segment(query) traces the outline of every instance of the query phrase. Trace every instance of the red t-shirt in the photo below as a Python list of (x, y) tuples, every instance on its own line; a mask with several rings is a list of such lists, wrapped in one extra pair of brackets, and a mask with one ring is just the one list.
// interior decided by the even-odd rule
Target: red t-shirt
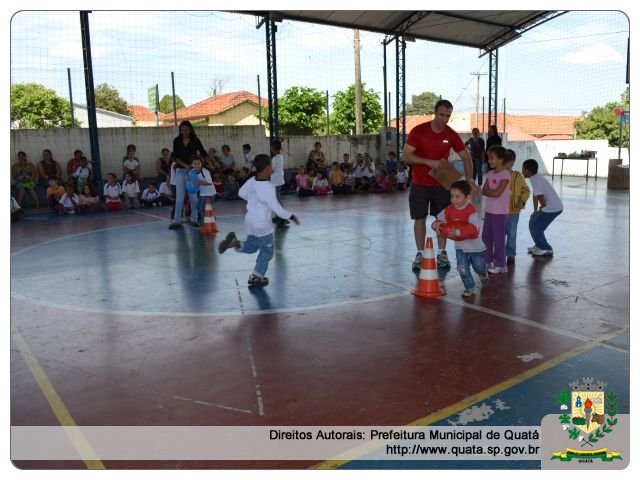
[[(407, 144), (416, 148), (414, 153), (419, 157), (436, 160), (449, 157), (450, 151), (452, 147), (457, 154), (465, 149), (465, 146), (460, 137), (452, 128), (447, 125), (441, 133), (435, 133), (431, 127), (431, 122), (426, 122), (415, 127), (410, 133), (406, 141)], [(428, 172), (432, 169), (429, 166), (413, 164), (412, 167), (412, 183), (425, 186), (441, 186)]]

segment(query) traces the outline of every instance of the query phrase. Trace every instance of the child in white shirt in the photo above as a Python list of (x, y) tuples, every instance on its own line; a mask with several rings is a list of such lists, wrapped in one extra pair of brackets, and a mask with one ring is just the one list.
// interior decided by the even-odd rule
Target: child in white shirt
[(123, 206), (121, 200), (122, 190), (121, 185), (117, 183), (116, 179), (116, 175), (113, 173), (107, 173), (107, 182), (104, 186), (104, 190), (103, 192), (105, 199), (108, 212), (109, 211), (115, 211), (122, 210)]
[(122, 190), (125, 208), (139, 208), (140, 204), (139, 200), (140, 190), (138, 183), (130, 172), (125, 175), (125, 179), (122, 185)]
[(69, 184), (65, 188), (66, 192), (60, 199), (57, 207), (58, 213), (66, 215), (70, 214), (74, 214), (78, 212), (80, 199), (78, 195), (75, 192), (74, 185)]
[(247, 253), (259, 252), (255, 267), (248, 281), (249, 286), (268, 286), (268, 279), (265, 275), (269, 262), (273, 256), (274, 252), (273, 226), (271, 216), (273, 211), (280, 218), (292, 220), (295, 224), (299, 224), (297, 217), (283, 208), (277, 200), (274, 185), (269, 181), (273, 170), (271, 159), (268, 155), (260, 154), (255, 157), (254, 166), (257, 172), (256, 176), (249, 179), (239, 191), (239, 196), (247, 201), (247, 212), (245, 216), (245, 230), (248, 236), (244, 242), (240, 242), (236, 237), (234, 232), (230, 232), (227, 236), (219, 245), (218, 249), (221, 254), (229, 248), (234, 247), (238, 252)]
[(398, 191), (404, 190), (406, 186), (407, 178), (408, 180), (409, 169), (403, 161), (399, 161), (399, 166), (396, 177), (397, 181), (397, 187)]
[(324, 196), (332, 192), (331, 188), (328, 181), (324, 176), (324, 171), (319, 169), (316, 176), (313, 181), (312, 186), (312, 190), (318, 195)]
[(154, 182), (150, 182), (147, 188), (143, 192), (141, 198), (141, 204), (145, 207), (150, 207), (160, 205), (160, 193), (157, 188), (157, 184)]
[(210, 171), (206, 168), (202, 168), (202, 158), (199, 154), (192, 157), (192, 169), (196, 174), (196, 180), (192, 183), (199, 186), (199, 191), (197, 207), (198, 215), (198, 219), (193, 225), (199, 228), (204, 218), (204, 210), (207, 198), (213, 205), (213, 200), (216, 194), (216, 189), (213, 183)]

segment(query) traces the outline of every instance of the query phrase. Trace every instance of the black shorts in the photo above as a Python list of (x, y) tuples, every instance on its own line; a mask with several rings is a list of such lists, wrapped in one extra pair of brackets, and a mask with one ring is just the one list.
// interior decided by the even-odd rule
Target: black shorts
[(450, 204), (450, 192), (442, 187), (417, 185), (412, 183), (410, 189), (409, 197), (410, 215), (412, 219), (421, 219), (425, 218), (429, 215), (436, 216)]

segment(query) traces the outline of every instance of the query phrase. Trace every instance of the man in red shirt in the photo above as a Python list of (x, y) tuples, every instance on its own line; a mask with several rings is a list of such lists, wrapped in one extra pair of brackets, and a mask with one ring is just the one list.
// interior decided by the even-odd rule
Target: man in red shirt
[[(418, 125), (410, 132), (403, 150), (403, 161), (412, 166), (411, 188), (409, 197), (410, 213), (411, 217), (414, 221), (414, 231), (416, 244), (418, 252), (412, 266), (414, 270), (420, 270), (422, 262), (422, 252), (424, 248), (426, 235), (426, 219), (428, 215), (436, 216), (450, 204), (450, 193), (429, 174), (431, 169), (436, 169), (448, 161), (450, 150), (453, 149), (460, 157), (464, 164), (465, 178), (471, 186), (474, 195), (478, 195), (478, 188), (473, 179), (472, 174), (473, 170), (471, 157), (460, 137), (454, 130), (447, 125), (453, 110), (453, 105), (447, 100), (442, 99), (436, 102), (434, 120)], [(450, 263), (446, 253), (446, 238), (438, 235), (438, 244), (439, 252), (437, 256), (438, 267), (449, 267)]]

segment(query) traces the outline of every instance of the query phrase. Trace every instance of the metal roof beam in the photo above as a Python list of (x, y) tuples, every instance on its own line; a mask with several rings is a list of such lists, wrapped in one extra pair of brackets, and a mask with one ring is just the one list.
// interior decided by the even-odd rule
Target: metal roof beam
[(390, 35), (388, 39), (389, 40), (385, 39), (386, 43), (387, 44), (394, 40), (398, 37), (404, 35), (407, 30), (421, 20), (432, 13), (432, 11), (416, 11), (412, 12), (399, 23), (389, 31)]
[(546, 11), (540, 15), (526, 21), (516, 26), (513, 31), (503, 33), (497, 36), (482, 47), (485, 51), (478, 57), (481, 57), (487, 54), (491, 51), (500, 47), (518, 38), (524, 33), (555, 18), (567, 12), (565, 11)]
[(439, 11), (438, 14), (439, 15), (447, 17), (486, 25), (510, 29), (514, 29), (514, 27), (510, 25), (481, 18), (477, 18), (443, 11)]

